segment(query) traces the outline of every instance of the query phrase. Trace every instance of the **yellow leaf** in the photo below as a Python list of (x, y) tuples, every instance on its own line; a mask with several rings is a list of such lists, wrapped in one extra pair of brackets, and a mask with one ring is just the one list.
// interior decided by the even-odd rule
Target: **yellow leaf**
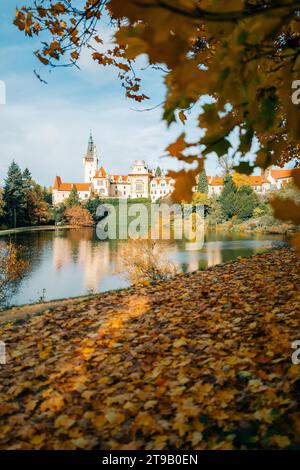
[(75, 420), (66, 415), (60, 415), (55, 421), (54, 426), (57, 428), (62, 428), (69, 429), (75, 422)]

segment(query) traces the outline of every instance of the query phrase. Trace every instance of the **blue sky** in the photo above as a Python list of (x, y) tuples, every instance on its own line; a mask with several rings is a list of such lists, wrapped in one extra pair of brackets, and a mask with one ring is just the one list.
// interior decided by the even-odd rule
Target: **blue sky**
[[(124, 97), (124, 92), (113, 69), (101, 67), (93, 62), (88, 51), (84, 52), (81, 62), (81, 70), (61, 68), (49, 70), (38, 63), (32, 52), (40, 46), (37, 39), (27, 38), (12, 25), (16, 5), (24, 4), (27, 0), (1, 0), (0, 23), (0, 80), (5, 81), (7, 89), (7, 104), (0, 107), (0, 182), (2, 182), (11, 161), (15, 159), (22, 168), (27, 167), (31, 170), (33, 176), (40, 184), (51, 185), (56, 174), (60, 175), (64, 181), (78, 182), (83, 180), (82, 158), (86, 150), (89, 133), (91, 128), (97, 146), (100, 162), (109, 173), (127, 173), (135, 159), (144, 159), (153, 166), (159, 165), (164, 168), (178, 168), (179, 164), (171, 159), (161, 158), (165, 153), (165, 148), (181, 132), (187, 129), (190, 138), (197, 137), (194, 127), (196, 113), (191, 114), (185, 127), (181, 123), (173, 124), (169, 130), (161, 119), (161, 108), (146, 112), (135, 111), (154, 106), (162, 102), (165, 92), (160, 72), (149, 69), (142, 74), (143, 82), (143, 91), (152, 98), (142, 104), (138, 104)], [(212, 157), (207, 164), (207, 172), (214, 175), (218, 172), (216, 158)], [(108, 41), (111, 33), (108, 25), (103, 24), (101, 33)], [(33, 73), (34, 68), (47, 81), (47, 85), (41, 83)], [(145, 66), (145, 59), (141, 58), (138, 65)]]

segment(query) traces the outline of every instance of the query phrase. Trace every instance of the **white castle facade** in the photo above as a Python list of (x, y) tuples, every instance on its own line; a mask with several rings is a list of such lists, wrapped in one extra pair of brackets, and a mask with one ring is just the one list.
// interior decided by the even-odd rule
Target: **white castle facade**
[[(52, 191), (52, 196), (53, 204), (57, 205), (64, 202), (69, 196), (73, 188), (77, 189), (80, 200), (84, 202), (97, 194), (100, 198), (124, 198), (129, 199), (146, 198), (154, 202), (165, 198), (173, 192), (175, 185), (175, 180), (167, 176), (163, 173), (159, 176), (156, 175), (154, 170), (150, 171), (145, 161), (139, 160), (135, 162), (130, 173), (126, 175), (117, 175), (107, 173), (101, 165), (99, 169), (99, 164), (96, 147), (93, 140), (92, 135), (90, 135), (87, 152), (83, 158), (84, 172), (84, 183), (68, 183), (62, 182), (61, 176), (56, 176)], [(247, 182), (258, 194), (263, 194), (272, 190), (277, 190), (292, 181), (292, 170), (282, 169), (274, 170), (270, 168), (258, 176), (249, 176)], [(224, 185), (224, 181), (222, 177), (216, 176), (207, 176), (209, 195), (219, 195)], [(194, 191), (197, 190), (195, 186)]]

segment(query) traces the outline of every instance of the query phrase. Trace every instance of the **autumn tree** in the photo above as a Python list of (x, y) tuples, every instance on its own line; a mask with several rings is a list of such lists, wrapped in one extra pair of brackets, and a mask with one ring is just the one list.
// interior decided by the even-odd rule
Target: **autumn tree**
[[(240, 162), (235, 169), (242, 173), (250, 174), (255, 167), (266, 168), (271, 165), (283, 166), (287, 161), (294, 160), (299, 166), (300, 126), (300, 114), (298, 110), (298, 92), (300, 29), (299, 3), (295, 1), (279, 0), (272, 2), (268, 0), (171, 0), (83, 0), (81, 8), (75, 1), (63, 0), (54, 3), (49, 0), (37, 0), (33, 6), (16, 9), (15, 25), (28, 36), (41, 35), (41, 48), (34, 53), (45, 66), (76, 65), (84, 48), (88, 47), (95, 61), (104, 66), (112, 65), (118, 69), (127, 97), (140, 101), (148, 98), (141, 90), (141, 85), (135, 66), (135, 59), (142, 54), (147, 54), (150, 65), (164, 74), (166, 90), (163, 118), (169, 126), (178, 118), (184, 123), (188, 120), (186, 112), (203, 96), (210, 96), (210, 100), (201, 108), (198, 122), (204, 132), (199, 140), (187, 144), (184, 132), (168, 149), (170, 155), (192, 166), (170, 174), (177, 177), (174, 197), (180, 200), (193, 197), (191, 189), (196, 183), (196, 176), (203, 167), (203, 160), (215, 152), (220, 158), (229, 153), (232, 143), (230, 136), (233, 131), (237, 132), (238, 138), (235, 153)], [(273, 203), (276, 215), (300, 225), (300, 209), (293, 201), (287, 198), (284, 207), (277, 198)], [(105, 19), (104, 10), (111, 16), (115, 44), (105, 47), (99, 33), (100, 22)], [(258, 149), (254, 163), (249, 163), (248, 154), (252, 147), (256, 138)], [(197, 156), (199, 145), (203, 148), (202, 157)], [(300, 178), (295, 176), (295, 184), (300, 188)], [(195, 152), (191, 147), (188, 156), (185, 150), (194, 144)]]
[(67, 207), (64, 213), (64, 217), (67, 223), (74, 226), (92, 226), (94, 223), (93, 219), (89, 211), (85, 208), (77, 205), (78, 206)]
[(0, 244), (0, 305), (6, 302), (13, 289), (16, 282), (22, 275), (26, 269), (29, 264), (20, 257), (20, 251), (17, 246), (10, 242)]
[(34, 181), (32, 181), (31, 187), (27, 194), (27, 204), (28, 218), (30, 225), (38, 224), (47, 222), (50, 216), (49, 209), (49, 204), (45, 201), (44, 196), (44, 189), (38, 184)]
[(241, 188), (240, 187), (249, 185), (249, 179), (247, 175), (238, 173), (239, 172), (234, 172), (232, 176), (233, 181), (237, 188)]

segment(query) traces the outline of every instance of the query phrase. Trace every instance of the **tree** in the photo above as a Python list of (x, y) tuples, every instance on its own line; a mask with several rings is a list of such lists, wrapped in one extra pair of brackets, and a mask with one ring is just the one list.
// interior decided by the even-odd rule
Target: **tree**
[(31, 225), (32, 206), (33, 202), (33, 198), (31, 194), (33, 187), (33, 182), (31, 173), (28, 168), (25, 168), (25, 169), (22, 174), (23, 188), (24, 193), (26, 202), (25, 203), (24, 225)]
[(74, 206), (70, 207), (67, 207), (64, 214), (67, 223), (71, 225), (78, 226), (92, 226), (94, 223), (93, 219), (90, 213), (86, 208), (79, 206)]
[(231, 219), (235, 214), (236, 216), (236, 199), (237, 189), (235, 185), (231, 176), (227, 176), (224, 181), (224, 186), (219, 200), (222, 208), (223, 216), (226, 219)]
[(227, 154), (223, 155), (219, 155), (219, 159), (218, 160), (220, 169), (221, 167), (222, 175), (225, 177), (231, 174), (234, 164), (233, 157)]
[(98, 220), (97, 215), (97, 209), (98, 207), (101, 203), (101, 201), (98, 195), (97, 195), (94, 197), (89, 199), (85, 205), (85, 207), (90, 213), (92, 217), (95, 222)]
[[(195, 163), (190, 169), (170, 173), (177, 179), (174, 194), (178, 201), (192, 197), (191, 189), (195, 184), (196, 176), (203, 167), (203, 159), (214, 152), (220, 157), (227, 155), (232, 144), (229, 138), (233, 131), (237, 131), (238, 138), (235, 150), (240, 161), (236, 170), (249, 175), (255, 167), (266, 168), (271, 164), (281, 165), (294, 159), (299, 166), (300, 132), (300, 114), (298, 110), (299, 97), (298, 82), (300, 24), (299, 19), (299, 3), (295, 1), (278, 0), (272, 2), (268, 0), (206, 0), (202, 2), (195, 0), (138, 0), (85, 0), (80, 6), (73, 0), (62, 0), (54, 4), (49, 0), (40, 0), (16, 10), (15, 25), (28, 36), (41, 35), (41, 48), (34, 53), (44, 66), (76, 65), (85, 46), (89, 46), (94, 60), (102, 66), (112, 65), (117, 68), (127, 96), (139, 102), (148, 98), (141, 90), (141, 82), (135, 70), (135, 59), (142, 54), (147, 54), (150, 64), (165, 75), (166, 90), (163, 117), (168, 126), (179, 118), (184, 125), (187, 118), (186, 113), (203, 95), (215, 98), (202, 106), (198, 122), (204, 133), (192, 143), (187, 143), (184, 132), (167, 150), (171, 156), (187, 163)], [(276, 215), (284, 219), (289, 218), (300, 225), (300, 207), (288, 198), (284, 205), (277, 198), (273, 203)], [(107, 21), (103, 12), (105, 6), (111, 18), (115, 41), (114, 47), (104, 45), (99, 33), (101, 21)], [(259, 148), (255, 162), (251, 164), (244, 159), (252, 147), (255, 135)], [(300, 176), (294, 175), (295, 184), (300, 188)], [(198, 145), (203, 147), (202, 156), (198, 157)], [(186, 156), (186, 150), (192, 146), (196, 149), (190, 153)]]
[(52, 192), (51, 188), (49, 188), (43, 187), (43, 198), (44, 200), (48, 205), (52, 205)]
[(62, 204), (57, 205), (52, 208), (50, 218), (54, 220), (55, 224), (58, 224), (63, 222), (64, 220), (64, 216), (66, 208), (65, 204), (64, 203), (60, 203)]
[(22, 225), (26, 219), (26, 209), (27, 205), (26, 196), (26, 191), (24, 188), (23, 180), (23, 176), (20, 167), (13, 161), (8, 170), (7, 176), (5, 180), (3, 200), (4, 200), (6, 217), (7, 221), (10, 226), (15, 227)]
[(158, 166), (155, 171), (155, 176), (157, 177), (161, 177), (162, 173), (162, 171), (160, 167)]
[(202, 205), (206, 205), (206, 207), (209, 203), (209, 198), (207, 194), (198, 192), (194, 192), (192, 202), (195, 205), (199, 204)]
[(198, 192), (202, 193), (203, 194), (208, 194), (208, 183), (206, 173), (204, 168), (199, 174), (198, 181), (198, 186), (197, 188)]
[(241, 188), (240, 187), (249, 185), (249, 179), (247, 175), (238, 173), (239, 172), (234, 172), (233, 176), (232, 174), (233, 181), (237, 188)]
[(32, 185), (32, 177), (31, 173), (28, 168), (25, 168), (25, 169), (22, 174), (23, 182), (24, 189), (26, 189), (30, 190)]
[(224, 220), (224, 213), (220, 202), (216, 196), (214, 196), (210, 198), (208, 211), (207, 220), (208, 225), (213, 226), (223, 222)]
[(80, 200), (78, 192), (76, 187), (75, 185), (72, 189), (68, 198), (66, 201), (66, 206), (71, 208), (72, 207), (80, 205)]
[(243, 186), (238, 189), (236, 194), (235, 211), (235, 215), (241, 220), (247, 220), (253, 216), (254, 209), (257, 209), (260, 203), (258, 196), (250, 186)]
[(29, 264), (20, 257), (20, 252), (16, 246), (10, 242), (9, 243), (0, 244), (0, 306), (8, 299), (10, 293), (12, 293), (15, 282), (20, 278), (26, 269)]
[(35, 182), (33, 180), (31, 187), (27, 192), (27, 202), (28, 220), (30, 225), (38, 224), (48, 222), (50, 214), (49, 211), (49, 205), (44, 199), (44, 191), (42, 187)]
[(4, 201), (3, 196), (4, 193), (2, 188), (0, 188), (0, 221), (2, 220), (5, 215), (5, 205)]

